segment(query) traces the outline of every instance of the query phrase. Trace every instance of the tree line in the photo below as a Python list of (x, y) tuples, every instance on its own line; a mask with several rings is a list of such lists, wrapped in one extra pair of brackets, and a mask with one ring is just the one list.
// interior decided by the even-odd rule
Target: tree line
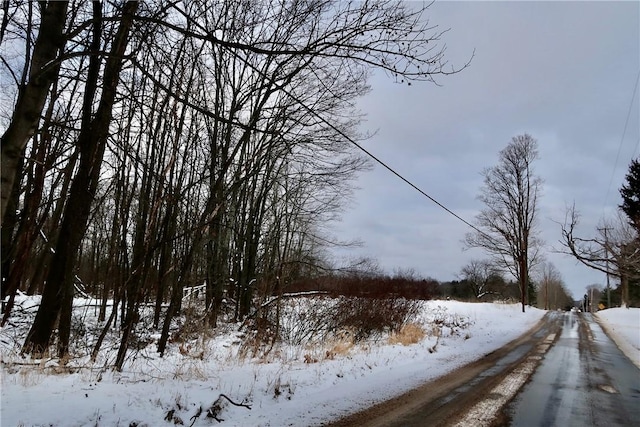
[[(563, 250), (588, 267), (606, 274), (607, 282), (606, 292), (602, 293), (601, 298), (593, 297), (592, 286), (584, 297), (594, 309), (597, 304), (607, 308), (616, 305), (627, 307), (640, 307), (640, 159), (636, 158), (631, 161), (624, 182), (619, 190), (622, 202), (613, 217), (603, 218), (593, 232), (586, 235), (578, 231), (580, 216), (578, 209), (574, 206), (569, 209), (562, 227)], [(614, 290), (611, 281), (617, 282)]]
[[(498, 165), (482, 170), (484, 181), (478, 197), (484, 206), (477, 216), (473, 230), (466, 235), (465, 244), (467, 248), (482, 248), (490, 257), (485, 260), (474, 260), (462, 269), (461, 275), (473, 285), (474, 294), (479, 298), (493, 291), (491, 285), (499, 282), (500, 272), (507, 272), (518, 282), (521, 303), (523, 312), (526, 305), (538, 305), (546, 309), (563, 307), (570, 299), (560, 273), (554, 265), (544, 260), (544, 243), (540, 238), (538, 202), (541, 194), (543, 182), (541, 177), (535, 173), (535, 162), (539, 157), (537, 140), (527, 133), (513, 137), (506, 147), (500, 151)], [(611, 307), (616, 301), (623, 306), (637, 305), (640, 286), (640, 163), (637, 159), (632, 161), (620, 192), (622, 202), (614, 218), (603, 218), (595, 231), (596, 237), (579, 237), (576, 231), (579, 220), (579, 213), (574, 206), (567, 210), (565, 221), (560, 223), (562, 248), (556, 251), (571, 256), (584, 265), (606, 274), (608, 284), (610, 276), (617, 280), (616, 299), (612, 304), (609, 289), (606, 307)], [(537, 283), (531, 278), (538, 275)]]
[(71, 315), (74, 294), (82, 291), (101, 300), (100, 317), (106, 330), (120, 325), (122, 337), (115, 367), (121, 367), (143, 303), (155, 307), (154, 324), (162, 332), (157, 351), (165, 352), (171, 322), (181, 309), (183, 287), (206, 282), (206, 307), (202, 322), (214, 328), (224, 305), (231, 306), (234, 320), (247, 316), (257, 299), (284, 292), (288, 283), (331, 269), (323, 252), (332, 242), (325, 225), (339, 215), (356, 174), (369, 166), (351, 143), (367, 137), (358, 128), (361, 118), (355, 102), (370, 90), (366, 81), (375, 69), (400, 83), (428, 81), (459, 71), (446, 64), (440, 31), (426, 20), (427, 7), (384, 0), (367, 2), (317, 1), (155, 1), (147, 2), (4, 2), (0, 36), (3, 97), (2, 107), (2, 298), (9, 298), (2, 322), (7, 322), (17, 290), (43, 295), (22, 352), (41, 356), (54, 341), (59, 357), (69, 353)]

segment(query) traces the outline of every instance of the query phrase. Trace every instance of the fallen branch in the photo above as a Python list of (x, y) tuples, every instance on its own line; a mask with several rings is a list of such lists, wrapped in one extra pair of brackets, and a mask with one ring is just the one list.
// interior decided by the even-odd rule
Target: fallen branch
[[(224, 398), (230, 403), (235, 406), (240, 407), (244, 407), (251, 410), (251, 406), (247, 405), (248, 404), (234, 402), (234, 401), (224, 394), (220, 394), (218, 398), (214, 401), (210, 408), (206, 412), (206, 418), (212, 418), (220, 423), (225, 420), (218, 417), (223, 408), (221, 399)], [(200, 417), (203, 411), (202, 407), (201, 405), (195, 415), (190, 418), (191, 423), (189, 427), (192, 427), (197, 419)]]
[(229, 401), (229, 402), (235, 406), (240, 407), (244, 407), (250, 410), (251, 410), (251, 406), (241, 403), (237, 403), (232, 400), (227, 396), (224, 394), (220, 394), (218, 400), (222, 397), (223, 397)]

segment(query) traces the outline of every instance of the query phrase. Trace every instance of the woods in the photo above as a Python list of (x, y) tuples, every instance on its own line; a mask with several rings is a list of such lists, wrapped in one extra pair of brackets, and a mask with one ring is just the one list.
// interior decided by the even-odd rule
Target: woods
[[(143, 304), (155, 306), (153, 323), (161, 332), (157, 352), (164, 353), (172, 319), (181, 311), (183, 288), (205, 283), (206, 312), (201, 313), (202, 323), (214, 328), (222, 311), (231, 310), (231, 319), (242, 320), (269, 297), (283, 293), (289, 284), (331, 268), (322, 253), (331, 240), (323, 225), (338, 216), (352, 188), (351, 181), (369, 165), (351, 143), (367, 137), (358, 128), (361, 118), (355, 101), (368, 92), (367, 79), (376, 68), (398, 82), (427, 81), (459, 71), (447, 66), (439, 31), (425, 20), (426, 9), (388, 1), (366, 2), (178, 2), (75, 3), (55, 2), (6, 2), (2, 30), (3, 58), (3, 82), (15, 100), (2, 139), (2, 297), (9, 296), (3, 322), (8, 321), (15, 292), (42, 293), (42, 301), (22, 351), (36, 356), (46, 353), (54, 341), (59, 358), (70, 352), (73, 294), (82, 293), (98, 298), (104, 330), (121, 328), (121, 342), (115, 366), (121, 368)], [(92, 353), (100, 349), (100, 338)]]

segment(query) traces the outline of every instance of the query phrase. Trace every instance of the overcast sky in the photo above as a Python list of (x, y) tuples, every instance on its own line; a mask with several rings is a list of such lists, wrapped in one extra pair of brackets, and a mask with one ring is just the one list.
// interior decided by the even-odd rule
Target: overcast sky
[[(604, 216), (610, 216), (621, 202), (619, 192), (630, 161), (637, 156), (640, 134), (638, 93), (631, 100), (640, 70), (640, 2), (438, 2), (430, 7), (429, 23), (450, 31), (444, 36), (449, 62), (459, 66), (476, 51), (470, 67), (459, 74), (439, 79), (440, 87), (426, 83), (400, 86), (381, 74), (372, 77), (372, 92), (359, 104), (368, 117), (362, 129), (378, 133), (363, 145), (438, 201), (471, 222), (483, 206), (476, 198), (482, 185), (481, 171), (498, 163), (498, 154), (516, 134), (528, 133), (539, 141), (540, 158), (533, 167), (544, 182), (539, 214), (539, 230), (547, 245), (546, 258), (559, 269), (568, 288), (579, 299), (589, 284), (606, 284), (606, 276), (576, 263), (572, 258), (553, 252), (561, 236), (558, 221), (563, 221), (567, 205), (575, 204), (581, 215), (580, 235), (591, 236)], [(395, 268), (413, 268), (417, 273), (443, 281), (456, 279), (461, 268), (473, 258), (486, 258), (481, 250), (463, 251), (463, 240), (469, 228), (378, 165), (360, 176), (352, 205), (334, 231), (342, 239), (357, 238), (365, 244), (349, 251), (350, 257), (366, 256), (378, 259), (380, 266), (391, 273)]]

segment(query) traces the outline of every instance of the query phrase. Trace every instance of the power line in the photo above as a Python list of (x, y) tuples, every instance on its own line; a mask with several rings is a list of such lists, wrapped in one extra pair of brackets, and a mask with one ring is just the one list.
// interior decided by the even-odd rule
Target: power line
[(304, 108), (322, 122), (328, 126), (375, 161), (404, 182), (434, 203), (442, 209), (485, 237), (491, 241), (495, 240), (485, 232), (481, 230), (457, 214), (433, 197), (428, 194), (395, 170), (390, 166), (366, 149), (352, 138), (339, 129), (287, 90), (282, 86), (274, 82), (277, 87), (297, 102)]
[(487, 234), (451, 210), (434, 198), (421, 189), (388, 165), (363, 147), (358, 143), (350, 138), (348, 138), (350, 142), (378, 163), (397, 177), (444, 210), (462, 222), (476, 231), (490, 238)]
[[(336, 132), (364, 153), (393, 174), (442, 209), (492, 242), (495, 242), (495, 239), (454, 212), (433, 197), (428, 194), (369, 151), (364, 148), (352, 138), (327, 120), (293, 94), (282, 85), (278, 83), (264, 72), (260, 70), (254, 65), (247, 62), (247, 65), (262, 76), (270, 80), (273, 85), (294, 100), (316, 118)], [(234, 49), (229, 49), (230, 52), (239, 59), (242, 60)]]
[[(631, 100), (628, 109), (628, 111), (625, 122), (616, 157), (613, 169), (611, 175), (604, 202), (603, 211), (608, 201), (608, 198), (617, 166), (619, 160), (620, 154), (626, 133), (632, 110), (633, 105), (636, 95), (640, 78), (640, 69), (639, 71), (636, 80)], [(637, 151), (637, 144), (636, 149)]]

